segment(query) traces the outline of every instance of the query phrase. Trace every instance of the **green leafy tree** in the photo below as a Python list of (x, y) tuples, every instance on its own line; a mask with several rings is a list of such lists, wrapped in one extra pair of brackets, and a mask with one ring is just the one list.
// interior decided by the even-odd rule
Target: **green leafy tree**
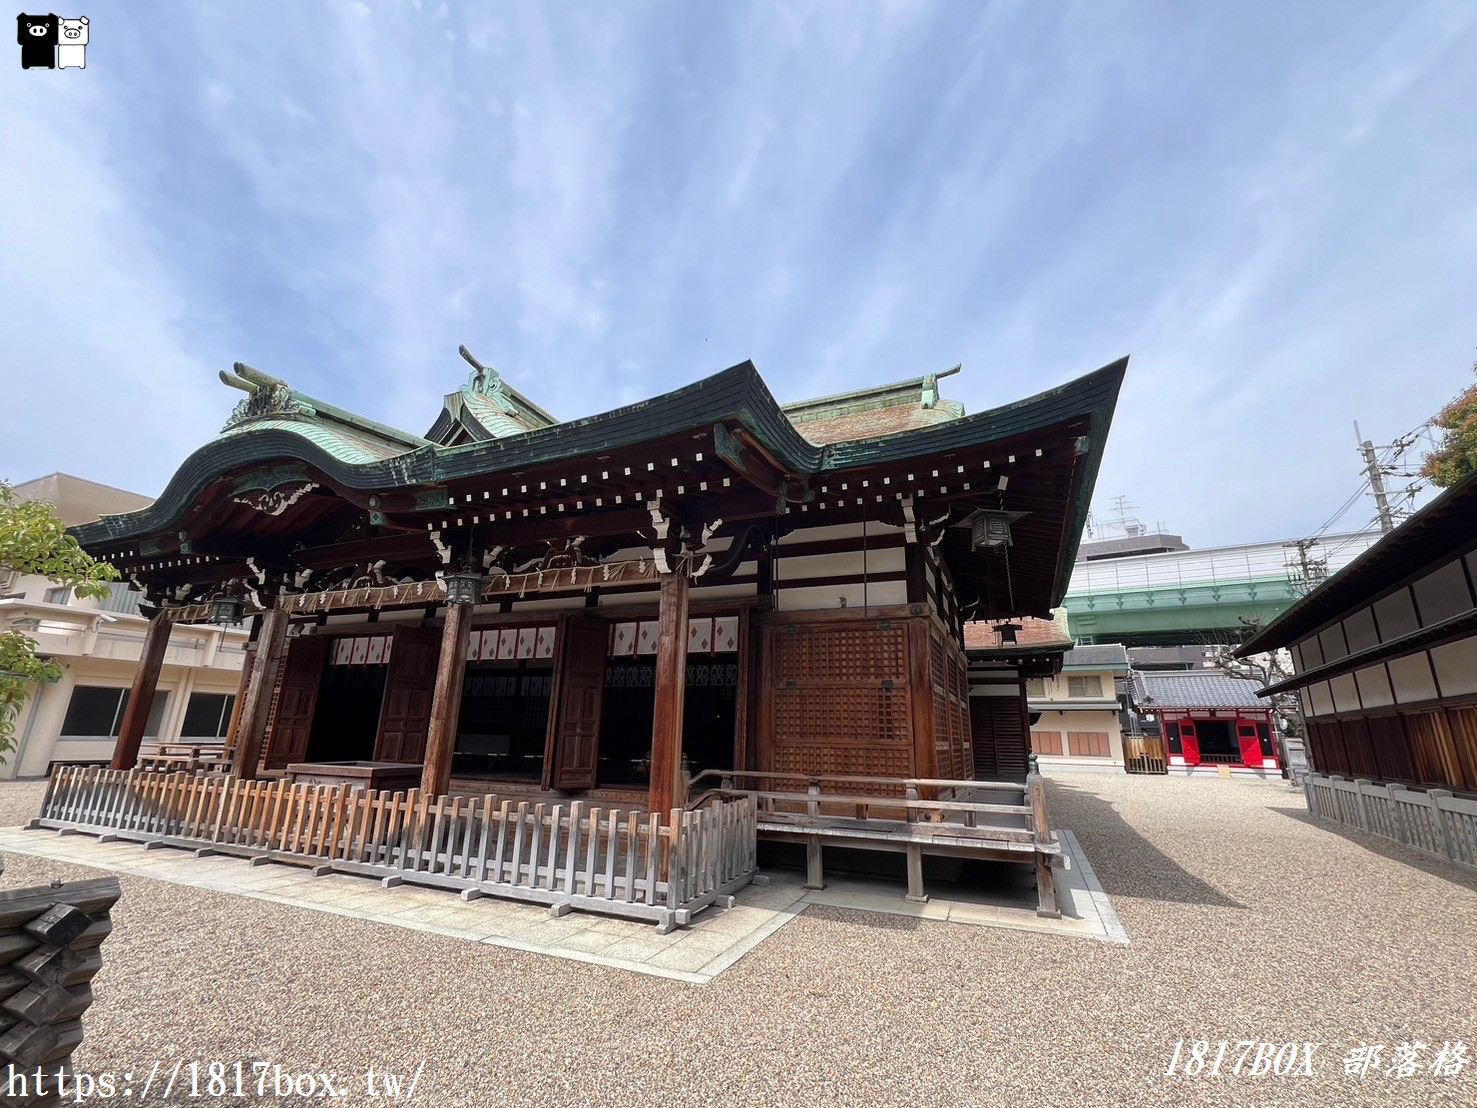
[[(60, 585), (71, 587), (78, 596), (102, 598), (109, 594), (108, 582), (119, 579), (114, 567), (94, 561), (68, 533), (52, 505), (42, 501), (21, 501), (7, 482), (0, 482), (0, 568), (9, 568), (27, 575), (42, 575)], [(12, 630), (0, 636), (0, 764), (13, 748), (14, 720), (27, 697), (29, 684), (58, 680), (61, 670), (55, 663), (37, 656), (35, 642), (20, 632)]]
[[(1477, 471), (1477, 384), (1466, 389), (1441, 410), (1434, 420), (1434, 425), (1445, 432), (1439, 447), (1426, 456), (1421, 474), (1439, 487), (1450, 487)], [(1477, 374), (1477, 363), (1472, 370)]]

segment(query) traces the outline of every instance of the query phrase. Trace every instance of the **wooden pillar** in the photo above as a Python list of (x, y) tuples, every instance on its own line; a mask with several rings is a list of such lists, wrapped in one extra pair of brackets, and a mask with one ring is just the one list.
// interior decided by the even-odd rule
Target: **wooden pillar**
[(452, 757), (456, 740), (468, 649), (471, 605), (449, 604), (446, 610), (430, 715), (421, 791), (427, 798), (445, 795), (450, 787)]
[(232, 762), (232, 775), (250, 780), (256, 776), (271, 711), (272, 700), (284, 654), (288, 624), (287, 612), (274, 606), (265, 612), (250, 671), (243, 706), (238, 717), (236, 738)]
[(141, 743), (153, 703), (165, 652), (168, 645), (172, 624), (161, 609), (150, 619), (142, 649), (141, 656), (130, 691), (111, 765), (113, 770), (129, 770), (136, 765)]
[(684, 710), (689, 584), (685, 574), (668, 573), (661, 576), (658, 647), (656, 661), (650, 778), (649, 811), (665, 819), (673, 808), (686, 803), (682, 770), (682, 733)]
[[(1044, 779), (1037, 773), (1029, 773), (1026, 782), (1026, 800), (1029, 806), (1034, 837), (1037, 844), (1045, 844), (1051, 842), (1051, 834), (1046, 806)], [(1061, 919), (1054, 884), (1054, 877), (1048, 855), (1037, 851), (1034, 856), (1038, 888), (1038, 917)]]
[[(933, 706), (932, 651), (932, 626), (929, 618), (909, 618), (908, 623), (908, 649), (907, 656), (910, 712), (912, 721), (913, 750), (913, 773), (917, 778), (934, 779), (940, 777)], [(936, 791), (926, 790), (922, 799), (938, 799)]]
[(224, 753), (229, 757), (234, 751), (239, 739), (239, 730), (244, 706), (249, 692), (251, 676), (256, 658), (257, 642), (248, 642), (248, 647), (243, 656), (243, 662), (224, 744)]

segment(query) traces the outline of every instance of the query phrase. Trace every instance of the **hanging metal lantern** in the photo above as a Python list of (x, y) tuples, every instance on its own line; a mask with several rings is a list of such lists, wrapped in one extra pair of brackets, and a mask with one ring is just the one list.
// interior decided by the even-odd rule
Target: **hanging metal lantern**
[(245, 601), (242, 597), (227, 595), (218, 595), (210, 600), (209, 622), (216, 625), (227, 626), (236, 626), (243, 622), (245, 607)]
[(480, 602), (484, 579), (481, 575), (472, 572), (470, 567), (462, 572), (444, 575), (445, 600), (448, 605), (475, 605)]
[(1017, 634), (1022, 628), (1021, 624), (1010, 622), (997, 624), (995, 627), (1002, 644), (1008, 644), (1013, 645), (1017, 643)]
[(976, 512), (970, 521), (971, 525), (972, 549), (979, 549), (983, 547), (999, 547), (1012, 545), (1011, 523), (1023, 513), (986, 509)]

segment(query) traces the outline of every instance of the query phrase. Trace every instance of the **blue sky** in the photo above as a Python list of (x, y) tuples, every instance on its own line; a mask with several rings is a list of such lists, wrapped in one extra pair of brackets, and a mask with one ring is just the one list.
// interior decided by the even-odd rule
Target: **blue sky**
[[(238, 397), (214, 378), (238, 358), (336, 404), (421, 432), (464, 376), (460, 342), (557, 416), (572, 418), (646, 398), (751, 357), (783, 402), (964, 365), (944, 391), (976, 412), (1133, 356), (1099, 486), (1098, 509), (1119, 492), (1198, 546), (1309, 533), (1359, 485), (1352, 421), (1380, 442), (1411, 429), (1467, 383), (1477, 338), (1477, 8), (1469, 3), (1126, 4), (872, 3), (800, 4), (86, 3), (91, 33), (86, 70), (20, 70), (18, 44), (0, 70), (1, 320), (6, 398), (0, 474), (17, 481), (59, 469), (154, 495), (188, 453), (213, 435)], [(1374, 513), (1366, 498), (1343, 521), (1358, 525)]]

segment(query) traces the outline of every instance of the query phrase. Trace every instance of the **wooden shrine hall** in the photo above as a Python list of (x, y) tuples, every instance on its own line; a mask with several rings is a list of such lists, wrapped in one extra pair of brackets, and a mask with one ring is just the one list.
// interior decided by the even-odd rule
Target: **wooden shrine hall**
[(493, 787), (641, 800), (652, 814), (682, 807), (696, 775), (846, 775), (897, 780), (974, 777), (964, 623), (1049, 614), (1065, 591), (1127, 359), (1019, 402), (970, 415), (939, 396), (939, 374), (782, 408), (749, 362), (648, 401), (561, 423), (462, 350), (473, 371), (421, 436), (366, 420), (240, 363), (222, 380), (245, 393), (220, 434), (187, 458), (152, 506), (73, 529), (82, 545), (145, 593), (153, 615), (112, 764), (116, 771), (135, 766), (170, 630), (176, 623), (251, 621), (251, 640), (225, 752), (234, 778), (275, 777), (319, 767), (385, 787), (419, 786), (427, 797)]

